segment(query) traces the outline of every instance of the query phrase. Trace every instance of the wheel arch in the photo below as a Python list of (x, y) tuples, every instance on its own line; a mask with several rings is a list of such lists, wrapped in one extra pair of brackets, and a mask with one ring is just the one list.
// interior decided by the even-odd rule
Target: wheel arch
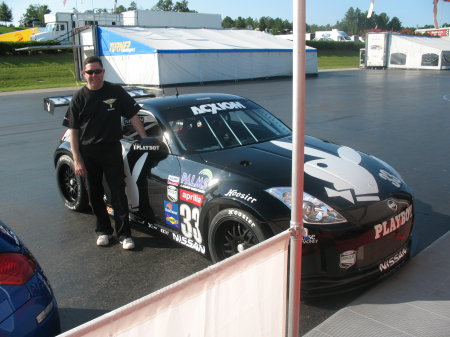
[(208, 233), (211, 222), (215, 215), (221, 211), (225, 209), (234, 208), (240, 209), (248, 212), (257, 218), (263, 230), (269, 234), (274, 236), (274, 234), (265, 217), (253, 207), (241, 202), (231, 199), (223, 198), (220, 198), (209, 201), (202, 209), (200, 220), (200, 229), (205, 238), (208, 238)]
[(72, 153), (70, 149), (70, 144), (67, 148), (67, 146), (63, 146), (63, 144), (62, 144), (55, 150), (53, 161), (55, 169), (56, 168), (57, 163), (60, 157), (64, 155), (67, 155), (71, 157), (72, 159)]

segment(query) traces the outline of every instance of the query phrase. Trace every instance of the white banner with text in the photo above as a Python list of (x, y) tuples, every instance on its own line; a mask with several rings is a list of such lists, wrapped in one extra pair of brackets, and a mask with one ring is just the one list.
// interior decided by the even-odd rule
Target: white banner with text
[(65, 337), (88, 336), (118, 336), (122, 337), (141, 336), (239, 337), (279, 337), (285, 335), (286, 313), (289, 232), (286, 231), (256, 246), (140, 299), (106, 314), (60, 335)]

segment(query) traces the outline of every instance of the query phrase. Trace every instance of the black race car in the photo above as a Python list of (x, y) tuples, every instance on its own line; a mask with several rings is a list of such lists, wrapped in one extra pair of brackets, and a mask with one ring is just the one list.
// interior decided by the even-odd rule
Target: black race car
[[(214, 262), (222, 260), (289, 228), (291, 205), (291, 173), (292, 139), (291, 130), (264, 108), (243, 97), (221, 94), (197, 94), (147, 99), (139, 102), (143, 107), (139, 113), (149, 136), (141, 141), (127, 120), (123, 120), (123, 154), (131, 221), (157, 231), (180, 244), (211, 258)], [(302, 287), (304, 294), (321, 294), (349, 289), (368, 284), (389, 273), (408, 260), (414, 214), (412, 191), (393, 168), (379, 159), (344, 146), (305, 136), (305, 162), (303, 218), (308, 235), (303, 238)], [(89, 207), (82, 179), (74, 174), (70, 148), (68, 130), (63, 136), (54, 157), (58, 185), (67, 208), (78, 211)], [(108, 189), (105, 185), (105, 199), (111, 214)]]

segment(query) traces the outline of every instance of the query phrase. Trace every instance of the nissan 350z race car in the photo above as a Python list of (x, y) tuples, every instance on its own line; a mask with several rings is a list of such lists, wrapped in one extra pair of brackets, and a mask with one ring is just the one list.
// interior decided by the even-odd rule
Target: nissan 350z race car
[[(217, 262), (242, 251), (268, 238), (289, 228), (291, 205), (291, 174), (292, 140), (291, 130), (271, 113), (255, 103), (243, 97), (223, 94), (195, 94), (139, 100), (142, 107), (139, 115), (149, 136), (141, 141), (128, 120), (123, 120), (123, 135), (122, 144), (130, 218), (136, 224), (159, 232), (164, 236)], [(410, 189), (395, 170), (380, 159), (337, 144), (305, 136), (303, 221), (308, 233), (303, 239), (302, 288), (304, 295), (322, 294), (351, 289), (371, 283), (388, 274), (408, 260), (410, 253), (411, 234), (414, 216), (413, 197)], [(88, 208), (87, 196), (82, 178), (75, 176), (67, 129), (55, 152), (54, 161), (58, 186), (66, 206), (75, 212)], [(105, 198), (109, 212), (113, 214), (108, 189), (105, 183)]]

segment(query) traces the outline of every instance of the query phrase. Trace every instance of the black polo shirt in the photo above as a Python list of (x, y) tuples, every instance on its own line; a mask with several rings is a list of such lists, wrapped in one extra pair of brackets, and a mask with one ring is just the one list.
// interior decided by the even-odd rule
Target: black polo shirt
[(64, 120), (63, 125), (69, 128), (80, 130), (80, 144), (85, 145), (116, 142), (122, 139), (121, 116), (129, 119), (135, 115), (141, 108), (135, 101), (121, 86), (105, 81), (101, 89), (97, 90), (90, 90), (85, 86), (75, 93), (72, 99)]

